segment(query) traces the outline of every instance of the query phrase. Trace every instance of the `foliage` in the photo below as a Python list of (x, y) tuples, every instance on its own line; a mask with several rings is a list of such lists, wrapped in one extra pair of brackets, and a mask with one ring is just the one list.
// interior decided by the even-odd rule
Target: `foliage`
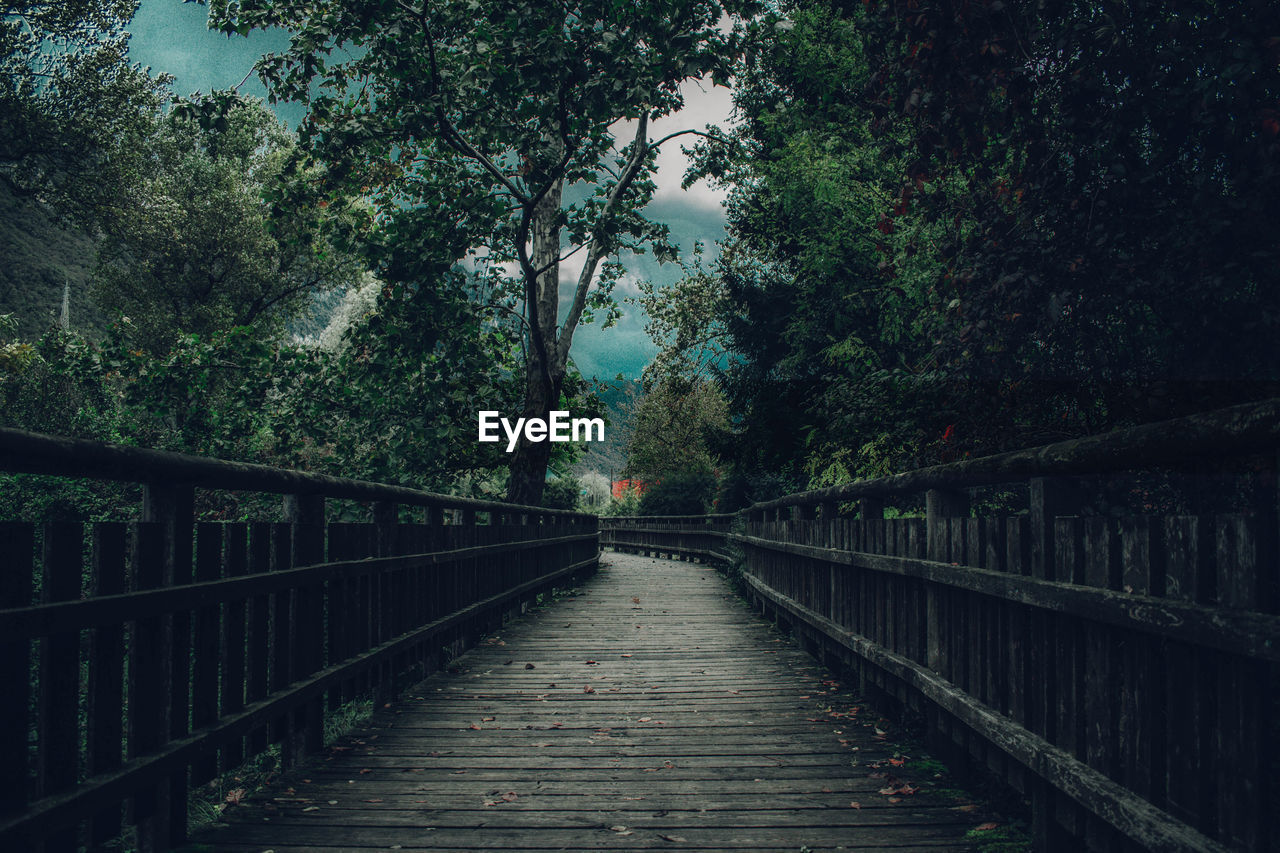
[[(390, 283), (415, 280), (463, 258), (488, 288), (482, 305), (519, 317), (525, 325), (523, 414), (544, 417), (560, 397), (576, 326), (599, 315), (607, 326), (617, 314), (610, 293), (622, 270), (614, 258), (621, 251), (653, 251), (660, 260), (675, 257), (664, 227), (640, 215), (655, 190), (652, 175), (658, 146), (681, 133), (651, 141), (647, 124), (679, 109), (681, 81), (709, 76), (723, 84), (741, 42), (739, 29), (722, 30), (722, 16), (751, 10), (751, 2), (708, 0), (627, 4), (595, 0), (571, 8), (528, 0), (512, 3), (477, 0), (424, 3), (334, 2), (221, 3), (211, 3), (211, 21), (229, 33), (279, 25), (294, 31), (290, 50), (260, 62), (259, 72), (275, 96), (306, 102), (310, 109), (300, 133), (313, 154), (327, 164), (326, 177), (334, 188), (371, 195), (384, 225), (379, 273)], [(510, 499), (535, 504), (544, 483), (549, 444), (521, 442), (512, 464)], [(561, 321), (560, 264), (572, 254), (579, 260)]]
[[(0, 344), (0, 373), (14, 373), (19, 371), (29, 362), (34, 349), (28, 344), (18, 341), (8, 341)], [(17, 329), (18, 321), (12, 314), (2, 314), (0, 318), (0, 333), (4, 333), (7, 338)]]
[(650, 388), (669, 380), (688, 383), (710, 378), (718, 368), (723, 367), (726, 355), (726, 316), (731, 309), (722, 278), (703, 265), (703, 246), (696, 245), (691, 259), (679, 261), (684, 273), (674, 284), (662, 287), (649, 280), (640, 282), (641, 296), (630, 300), (641, 307), (646, 317), (645, 331), (660, 349), (645, 371), (645, 383)]
[(59, 317), (64, 288), (70, 287), (70, 323), (73, 328), (91, 331), (95, 337), (103, 335), (109, 323), (90, 298), (84, 283), (94, 262), (96, 245), (87, 232), (62, 222), (43, 204), (37, 200), (16, 197), (0, 182), (0, 294), (0, 312), (11, 312), (17, 324), (15, 331), (24, 340), (29, 341), (42, 335)]
[(608, 477), (596, 471), (588, 471), (579, 478), (585, 493), (582, 497), (580, 503), (584, 511), (600, 510), (606, 507), (611, 498), (611, 485)]
[(693, 464), (688, 467), (670, 471), (663, 479), (647, 489), (640, 498), (637, 515), (667, 515), (702, 514), (711, 511), (717, 488), (717, 481), (714, 471), (707, 464)]
[(724, 397), (714, 383), (707, 380), (671, 378), (664, 381), (649, 391), (637, 401), (632, 419), (632, 431), (627, 450), (626, 476), (645, 481), (660, 481), (671, 473), (691, 468), (712, 469), (716, 461), (709, 449), (709, 436), (725, 431), (728, 424)]
[(641, 497), (637, 489), (633, 487), (627, 487), (621, 497), (612, 499), (602, 514), (610, 517), (623, 516), (632, 516), (640, 514), (640, 503)]
[(730, 239), (716, 268), (724, 298), (707, 328), (723, 327), (723, 382), (737, 434), (721, 449), (734, 467), (727, 478), (743, 501), (772, 478), (788, 490), (1068, 437), (1277, 393), (1280, 371), (1272, 355), (1280, 321), (1277, 191), (1280, 178), (1280, 42), (1260, 34), (1276, 32), (1280, 11), (1265, 4), (1057, 4), (805, 0), (784, 4), (742, 64), (737, 89), (739, 159), (729, 146), (703, 146), (701, 171), (729, 182)]
[(291, 134), (259, 101), (221, 93), (180, 105), (158, 120), (145, 142), (146, 151), (136, 171), (120, 188), (117, 214), (104, 224), (104, 237), (92, 277), (98, 304), (132, 319), (140, 345), (160, 356), (178, 333), (206, 336), (235, 327), (253, 326), (266, 336), (278, 331), (286, 319), (306, 306), (315, 291), (350, 286), (359, 279), (359, 264), (324, 235), (342, 220), (359, 219), (359, 211), (349, 207), (338, 213), (313, 204), (273, 211), (268, 198), (299, 177), (289, 171), (296, 155)]
[[(475, 410), (515, 405), (518, 384), (512, 379), (513, 347), (509, 330), (484, 325), (452, 286), (384, 299), (350, 331), (337, 352), (262, 337), (254, 328), (238, 327), (206, 337), (183, 335), (160, 357), (137, 347), (131, 323), (118, 323), (101, 346), (56, 329), (31, 346), (31, 356), (0, 378), (0, 415), (5, 426), (376, 480), (447, 492), (467, 482), (480, 490), (505, 460), (498, 448), (473, 442)], [(12, 517), (99, 517), (110, 514), (111, 499), (77, 491), (50, 493), (47, 501), (26, 486), (14, 489)], [(234, 519), (247, 509), (231, 503), (201, 509)], [(586, 393), (576, 380), (572, 393)]]
[(576, 477), (568, 476), (549, 481), (544, 489), (542, 497), (542, 506), (555, 509), (576, 509), (581, 491), (581, 483)]
[(126, 27), (137, 5), (129, 0), (16, 0), (7, 4), (0, 20), (0, 182), (14, 195), (37, 198), (77, 221), (88, 224), (100, 222), (113, 204), (114, 190), (135, 161), (136, 143), (167, 96), (168, 76), (153, 77), (128, 61)]
[(934, 223), (964, 212), (972, 225), (932, 248), (940, 262), (929, 307), (939, 318), (935, 356), (957, 388), (981, 394), (996, 419), (971, 406), (966, 429), (997, 427), (995, 441), (1036, 440), (1160, 418), (1272, 393), (1280, 377), (1271, 354), (1280, 322), (1280, 291), (1275, 288), (1280, 218), (1273, 201), (1280, 186), (1280, 40), (1280, 11), (1273, 4), (1212, 2), (1089, 4), (914, 4), (872, 3), (866, 23), (871, 71), (868, 93), (879, 131), (904, 162), (894, 211)]

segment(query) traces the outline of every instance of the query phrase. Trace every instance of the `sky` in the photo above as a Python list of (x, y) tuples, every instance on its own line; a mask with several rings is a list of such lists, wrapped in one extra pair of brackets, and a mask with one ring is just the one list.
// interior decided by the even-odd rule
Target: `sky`
[[(249, 72), (259, 56), (288, 46), (285, 32), (255, 32), (246, 37), (229, 37), (207, 30), (207, 6), (180, 0), (143, 0), (131, 26), (130, 56), (135, 62), (175, 76), (174, 90), (181, 95), (237, 86), (242, 93), (266, 98), (261, 82)], [(645, 214), (669, 226), (673, 238), (687, 254), (700, 241), (713, 255), (715, 242), (724, 237), (723, 192), (700, 182), (686, 190), (679, 187), (687, 162), (676, 139), (665, 144), (658, 157), (657, 192)], [(618, 374), (636, 379), (657, 350), (644, 331), (645, 318), (638, 306), (623, 306), (624, 315), (613, 328), (604, 330), (596, 326), (580, 326), (574, 337), (572, 357), (584, 375), (610, 381)], [(684, 85), (685, 107), (679, 113), (651, 123), (651, 140), (684, 128), (700, 129), (708, 123), (725, 124), (731, 109), (730, 90), (692, 81)], [(676, 264), (658, 265), (651, 256), (627, 256), (621, 259), (628, 273), (613, 291), (620, 300), (638, 294), (638, 283), (646, 279), (669, 285), (681, 272)], [(562, 293), (579, 273), (581, 252), (561, 267)], [(295, 126), (303, 114), (299, 105), (273, 105), (279, 117)]]

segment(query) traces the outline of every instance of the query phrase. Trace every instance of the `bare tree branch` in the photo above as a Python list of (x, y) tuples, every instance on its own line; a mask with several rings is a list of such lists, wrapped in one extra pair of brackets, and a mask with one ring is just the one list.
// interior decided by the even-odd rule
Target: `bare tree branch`
[[(650, 150), (647, 140), (648, 112), (644, 111), (638, 121), (631, 154), (619, 180), (611, 190), (596, 225), (597, 232), (611, 220), (621, 200), (642, 169)], [(560, 360), (567, 362), (573, 334), (584, 310), (588, 293), (597, 266), (604, 254), (604, 241), (593, 238), (588, 256), (579, 276), (572, 305), (561, 329), (557, 343)]]

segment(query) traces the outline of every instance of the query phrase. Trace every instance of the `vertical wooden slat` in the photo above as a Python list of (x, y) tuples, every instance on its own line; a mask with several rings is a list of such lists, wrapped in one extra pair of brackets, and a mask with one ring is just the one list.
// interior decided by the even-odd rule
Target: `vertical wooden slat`
[[(166, 586), (188, 584), (192, 581), (193, 561), (193, 514), (194, 492), (190, 485), (152, 482), (144, 485), (141, 520), (160, 523), (164, 540), (164, 565), (161, 583)], [(191, 614), (181, 610), (164, 617), (161, 638), (164, 665), (169, 666), (167, 723), (169, 739), (184, 737), (189, 731), (191, 678)], [(184, 768), (170, 777), (167, 791), (160, 792), (160, 808), (169, 810), (162, 830), (167, 836), (155, 838), (157, 844), (180, 845), (186, 838), (188, 775)]]
[[(1166, 769), (1167, 807), (1170, 813), (1194, 826), (1202, 826), (1206, 797), (1204, 755), (1200, 748), (1205, 728), (1204, 707), (1206, 690), (1199, 677), (1201, 662), (1200, 649), (1181, 643), (1169, 642), (1164, 662), (1168, 744)], [(1207, 554), (1204, 519), (1193, 516), (1167, 517), (1164, 522), (1165, 560), (1165, 596), (1184, 601), (1196, 601), (1201, 577)]]
[[(1084, 759), (1091, 767), (1114, 779), (1118, 778), (1117, 711), (1118, 682), (1115, 661), (1118, 654), (1116, 636), (1117, 630), (1095, 623), (1087, 623), (1084, 627), (1084, 670), (1085, 684), (1083, 700), (1084, 734)], [(1087, 518), (1083, 523), (1082, 559), (1084, 584), (1101, 588), (1118, 587), (1118, 579), (1113, 580), (1113, 537), (1109, 520), (1101, 518)], [(1088, 819), (1086, 823), (1086, 840), (1093, 849), (1110, 849), (1112, 835), (1110, 828), (1096, 819)]]
[[(1007, 673), (1008, 713), (1013, 720), (1021, 725), (1025, 725), (1027, 721), (1027, 652), (1029, 615), (1024, 607), (1007, 602), (1004, 607), (1007, 639)], [(1020, 575), (1027, 574), (1027, 542), (1026, 531), (1027, 521), (1025, 516), (1011, 516), (1006, 521), (1006, 551), (1005, 564), (1009, 573)], [(1015, 762), (1010, 762), (1007, 767), (1009, 783), (1020, 791), (1026, 791), (1027, 786), (1023, 768)]]
[[(199, 729), (211, 724), (217, 720), (219, 679), (221, 660), (219, 645), (221, 607), (216, 603), (203, 606), (196, 611), (192, 661), (193, 668), (192, 719), (193, 727)], [(203, 522), (196, 526), (196, 562), (195, 575), (197, 582), (215, 581), (222, 575), (223, 527), (219, 523)], [(216, 755), (211, 753), (192, 764), (191, 781), (194, 785), (204, 784), (215, 776), (217, 769)]]
[[(294, 633), (294, 590), (288, 589), (272, 593), (271, 646), (271, 661), (269, 687), (273, 692), (283, 688), (293, 681), (291, 643)], [(292, 532), (289, 523), (272, 524), (271, 539), (272, 556), (271, 563), (273, 571), (283, 571), (292, 567)], [(290, 738), (292, 714), (283, 714), (273, 726), (272, 740), (279, 743)]]
[[(221, 716), (237, 713), (244, 708), (246, 691), (246, 643), (247, 621), (246, 602), (242, 600), (225, 602), (223, 628), (220, 643), (223, 675), (219, 695)], [(224, 575), (230, 578), (244, 576), (248, 571), (247, 525), (240, 523), (229, 523), (224, 526), (224, 548), (223, 567)], [(229, 770), (241, 765), (244, 755), (243, 742), (238, 738), (223, 747), (220, 760), (222, 770)]]
[[(1262, 798), (1264, 773), (1273, 773), (1274, 769), (1258, 749), (1265, 737), (1262, 719), (1269, 699), (1262, 694), (1268, 680), (1265, 666), (1232, 655), (1216, 654), (1218, 714), (1214, 755), (1217, 768), (1218, 796), (1217, 823), (1223, 839), (1243, 849), (1259, 849), (1262, 831), (1259, 819), (1265, 810)], [(1262, 594), (1259, 538), (1255, 515), (1231, 514), (1216, 518), (1217, 598), (1222, 607), (1259, 611)]]
[[(347, 589), (348, 581), (340, 579), (327, 582), (325, 594), (327, 621), (327, 664), (332, 665), (346, 659), (349, 654), (347, 633), (349, 625), (350, 601)], [(329, 560), (333, 562), (351, 560), (348, 531), (346, 523), (330, 523), (327, 530)], [(351, 698), (349, 679), (328, 692), (328, 708), (334, 711)]]
[[(926, 515), (928, 559), (937, 562), (949, 562), (949, 534), (950, 518), (968, 515), (968, 496), (963, 493), (932, 489), (926, 493)], [(944, 675), (949, 672), (945, 614), (950, 609), (948, 591), (936, 584), (926, 584), (927, 658), (929, 669)]]
[[(1054, 645), (1051, 651), (1053, 661), (1052, 692), (1056, 707), (1050, 709), (1055, 718), (1054, 743), (1074, 757), (1083, 758), (1085, 733), (1082, 709), (1084, 684), (1083, 657), (1083, 627), (1077, 618), (1056, 615), (1052, 616)], [(1055, 574), (1060, 582), (1080, 583), (1084, 576), (1082, 551), (1084, 526), (1079, 518), (1071, 516), (1055, 518), (1053, 545)], [(1083, 814), (1075, 802), (1060, 793), (1055, 795), (1055, 818), (1071, 837), (1083, 832)]]
[[(149, 616), (135, 622), (132, 629), (128, 678), (129, 709), (128, 726), (129, 757), (144, 756), (156, 750), (166, 741), (168, 729), (169, 666), (163, 616)], [(167, 803), (168, 787), (152, 784), (135, 791), (133, 815), (136, 826), (139, 850), (149, 852), (167, 847), (169, 813)], [(134, 551), (133, 586), (136, 591), (162, 587), (165, 565), (165, 541), (163, 526), (156, 522), (140, 522), (133, 525)]]
[[(323, 591), (319, 582), (300, 584), (295, 593), (292, 647), (294, 656), (292, 670), (295, 679), (311, 675), (321, 667), (323, 655)], [(325, 499), (318, 495), (287, 495), (284, 500), (285, 521), (291, 523), (293, 543), (292, 553), (295, 566), (315, 565), (323, 561)], [(286, 740), (283, 760), (286, 766), (292, 766), (304, 755), (319, 751), (323, 746), (323, 697), (316, 696), (294, 712), (296, 738)]]
[[(26, 639), (0, 643), (0, 682), (5, 688), (0, 694), (0, 766), (6, 769), (0, 773), (0, 816), (22, 812), (28, 802), (31, 766), (28, 736), (30, 721), (31, 661), (31, 641)], [(6, 556), (4, 570), (0, 572), (0, 608), (24, 607), (32, 605), (35, 537), (33, 524), (20, 522), (0, 522), (0, 552)]]
[[(124, 704), (124, 625), (115, 624), (96, 627), (91, 635), (87, 708), (87, 774), (91, 776), (111, 771), (121, 766), (124, 732), (123, 708)], [(92, 562), (93, 596), (104, 596), (124, 593), (126, 585), (127, 527), (121, 523), (98, 523), (93, 526)], [(102, 844), (119, 835), (121, 828), (121, 806), (117, 805), (101, 812), (93, 818), (90, 837), (91, 846)]]
[[(1155, 665), (1160, 659), (1154, 638), (1136, 631), (1128, 631), (1123, 634), (1124, 688), (1119, 725), (1119, 735), (1124, 764), (1126, 783), (1132, 790), (1158, 804), (1163, 803), (1164, 753), (1157, 745), (1162, 744), (1164, 728), (1162, 679)], [(1158, 593), (1163, 586), (1163, 572), (1159, 560), (1160, 546), (1158, 532), (1161, 528), (1145, 516), (1122, 520), (1119, 525), (1123, 591), (1140, 595)]]
[[(272, 604), (270, 595), (256, 595), (250, 600), (247, 621), (246, 653), (247, 659), (246, 700), (251, 703), (267, 696), (269, 671), (271, 659), (270, 632)], [(272, 552), (271, 535), (272, 527), (269, 523), (257, 522), (249, 525), (249, 572), (254, 575), (270, 571)], [(248, 753), (256, 756), (266, 748), (268, 740), (266, 730), (260, 729), (250, 733), (248, 740)]]
[[(75, 786), (80, 767), (78, 706), (80, 677), (80, 637), (78, 631), (69, 631), (45, 637), (41, 642), (40, 665), (38, 684), (38, 788), (42, 797), (65, 791)], [(81, 596), (84, 526), (77, 522), (51, 522), (44, 525), (42, 598), (45, 603), (78, 600)], [(78, 843), (75, 825), (64, 828), (49, 836), (44, 847), (47, 853), (76, 850)]]

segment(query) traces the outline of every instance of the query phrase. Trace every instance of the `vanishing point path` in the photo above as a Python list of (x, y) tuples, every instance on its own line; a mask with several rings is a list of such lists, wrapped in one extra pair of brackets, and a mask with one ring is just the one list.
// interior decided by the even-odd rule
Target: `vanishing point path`
[(967, 850), (964, 836), (980, 819), (943, 797), (912, 793), (914, 779), (894, 762), (894, 746), (876, 735), (876, 718), (841, 694), (813, 661), (746, 606), (715, 571), (704, 565), (606, 553), (599, 574), (574, 595), (527, 615), (457, 660), (456, 666), (421, 683), (332, 750), (283, 777), (273, 788), (227, 811), (228, 824), (194, 837), (190, 849), (227, 851), (522, 850)]

